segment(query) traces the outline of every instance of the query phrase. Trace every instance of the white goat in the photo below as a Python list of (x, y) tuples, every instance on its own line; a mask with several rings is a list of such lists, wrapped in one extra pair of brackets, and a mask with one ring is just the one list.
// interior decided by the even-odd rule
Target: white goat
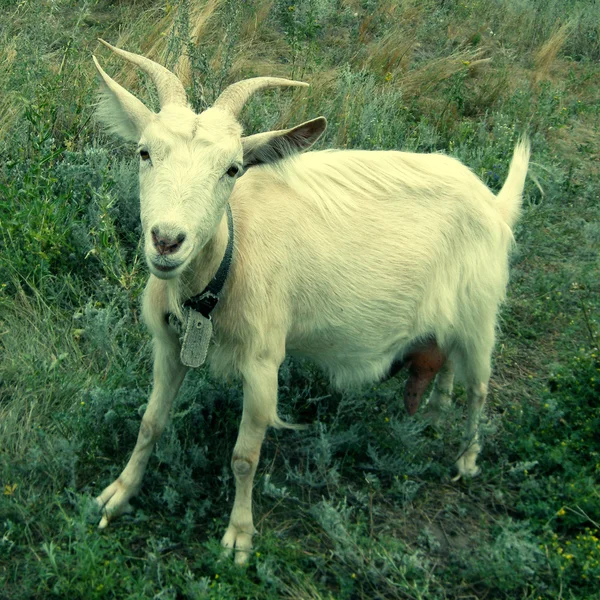
[(391, 151), (327, 151), (298, 154), (316, 141), (327, 125), (322, 117), (290, 129), (244, 137), (237, 116), (252, 93), (273, 86), (306, 86), (298, 81), (261, 77), (242, 81), (227, 88), (211, 108), (198, 115), (188, 107), (184, 88), (175, 75), (156, 63), (106, 44), (110, 49), (151, 75), (158, 90), (162, 110), (156, 115), (97, 66), (103, 90), (98, 108), (99, 121), (124, 139), (137, 143), (140, 157), (140, 195), (146, 259), (151, 273), (143, 300), (143, 317), (154, 338), (154, 385), (133, 454), (123, 472), (97, 499), (102, 511), (101, 528), (128, 509), (131, 497), (138, 491), (152, 448), (164, 429), (170, 408), (188, 368), (182, 364), (180, 334), (166, 315), (175, 314), (186, 326), (190, 318), (181, 303), (205, 288), (218, 270), (230, 240), (231, 210), (235, 243), (229, 273), (211, 321), (215, 325), (207, 355), (213, 372), (241, 376), (244, 399), (241, 424), (232, 459), (237, 494), (222, 545), (236, 550), (236, 563), (247, 561), (254, 531), (251, 502), (252, 485), (266, 428), (286, 426), (277, 415), (278, 369), (287, 353), (310, 357), (325, 368), (334, 384), (341, 387), (379, 380), (405, 363), (411, 369), (404, 399), (412, 415), (429, 381), (439, 372), (428, 403), (435, 412), (450, 403), (455, 367), (464, 380), (468, 397), (468, 417), (464, 441), (456, 464), (459, 477), (477, 474), (478, 423), (487, 392), (498, 307), (505, 293), (513, 225), (518, 217), (529, 156), (528, 141), (517, 144), (506, 183), (497, 197), (459, 161), (439, 154), (423, 155)]

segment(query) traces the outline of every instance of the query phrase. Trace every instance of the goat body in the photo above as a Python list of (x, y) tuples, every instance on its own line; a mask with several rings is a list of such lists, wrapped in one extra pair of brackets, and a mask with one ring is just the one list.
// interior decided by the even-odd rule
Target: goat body
[[(504, 295), (508, 275), (507, 256), (512, 237), (510, 227), (500, 216), (502, 198), (496, 198), (480, 180), (458, 161), (442, 155), (423, 155), (398, 152), (326, 151), (307, 153), (278, 164), (253, 167), (237, 182), (230, 199), (236, 231), (236, 245), (232, 268), (222, 298), (213, 314), (215, 337), (209, 356), (212, 369), (220, 375), (242, 374), (250, 357), (292, 354), (313, 359), (327, 371), (336, 387), (347, 387), (382, 379), (394, 361), (403, 358), (414, 344), (432, 337), (458, 368), (472, 376), (487, 372), (497, 307)], [(177, 310), (178, 296), (167, 292), (170, 283), (151, 277), (143, 310), (154, 334), (165, 335), (164, 313)], [(223, 244), (212, 243), (183, 277), (183, 288), (189, 291), (201, 289), (214, 273), (203, 270), (202, 265), (217, 262)], [(466, 358), (472, 348), (486, 347), (481, 361)], [(157, 294), (164, 296), (164, 302), (156, 303)], [(275, 414), (267, 417), (275, 424)]]
[[(478, 423), (487, 391), (498, 306), (503, 299), (508, 278), (508, 253), (513, 239), (511, 229), (518, 215), (529, 155), (528, 142), (517, 145), (506, 184), (496, 197), (469, 169), (456, 160), (440, 154), (425, 155), (391, 151), (326, 151), (282, 156), (281, 146), (258, 154), (255, 149), (274, 134), (258, 134), (244, 146), (244, 164), (253, 164), (218, 203), (218, 217), (199, 249), (188, 251), (189, 259), (177, 266), (177, 278), (151, 274), (144, 297), (142, 313), (155, 341), (154, 387), (134, 452), (122, 475), (97, 498), (104, 511), (101, 527), (129, 508), (129, 499), (137, 492), (152, 448), (167, 423), (169, 409), (187, 369), (179, 362), (180, 338), (164, 316), (169, 313), (181, 314), (181, 301), (203, 289), (216, 272), (229, 237), (223, 202), (230, 203), (235, 231), (233, 262), (221, 298), (213, 313), (214, 335), (207, 359), (216, 375), (241, 377), (244, 389), (243, 415), (232, 461), (237, 493), (223, 545), (237, 550), (236, 562), (247, 561), (254, 530), (251, 505), (252, 483), (266, 426), (286, 426), (277, 415), (277, 370), (287, 353), (310, 358), (325, 369), (334, 385), (343, 388), (380, 380), (403, 363), (409, 365), (410, 376), (405, 391), (406, 408), (413, 414), (429, 381), (438, 373), (429, 404), (434, 412), (449, 404), (455, 369), (466, 384), (469, 408), (465, 438), (456, 464), (460, 477), (477, 474)], [(317, 138), (325, 124), (304, 123), (301, 136)], [(285, 132), (287, 142), (298, 142), (299, 128)], [(195, 239), (190, 228), (178, 236)], [(139, 121), (146, 119), (140, 108)]]

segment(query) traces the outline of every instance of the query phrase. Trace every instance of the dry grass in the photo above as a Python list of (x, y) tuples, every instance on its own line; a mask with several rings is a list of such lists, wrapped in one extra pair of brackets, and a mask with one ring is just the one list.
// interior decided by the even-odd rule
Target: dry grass
[(69, 373), (78, 373), (83, 357), (71, 330), (71, 320), (56, 308), (49, 305), (39, 293), (29, 297), (21, 290), (10, 307), (4, 307), (0, 313), (0, 370), (3, 374), (5, 388), (0, 387), (0, 437), (3, 451), (19, 455), (29, 444), (28, 438), (43, 419), (58, 404), (64, 405), (65, 397), (61, 398), (56, 392), (67, 387), (61, 379)]
[(241, 35), (242, 39), (246, 39), (253, 40), (258, 35), (264, 34), (266, 29), (265, 24), (270, 13), (273, 8), (273, 0), (264, 0), (262, 1), (256, 2), (255, 13), (254, 18), (245, 22), (242, 25)]
[(18, 118), (20, 117), (22, 109), (22, 101), (12, 93), (3, 97), (0, 101), (0, 140), (4, 140), (9, 135), (13, 125)]
[[(4, 138), (10, 132), (11, 125), (20, 113), (20, 106), (22, 104), (15, 93), (11, 91), (2, 91), (0, 98), (0, 140)], [(4, 38), (0, 44), (0, 82), (8, 78), (10, 74), (17, 56), (17, 52), (16, 48), (17, 40), (16, 36), (10, 39)]]
[(380, 40), (378, 40), (370, 45), (363, 64), (364, 68), (384, 76), (408, 70), (418, 44), (415, 30), (411, 32), (405, 31), (403, 27), (397, 27), (390, 32)]
[[(196, 5), (192, 5), (190, 13), (190, 41), (196, 46), (202, 43), (203, 39), (206, 34), (207, 27), (211, 19), (221, 4), (221, 0), (208, 0), (204, 6)], [(175, 72), (185, 85), (189, 84), (192, 78), (190, 58), (187, 54), (182, 54), (175, 68)]]
[[(273, 0), (265, 0), (256, 4), (255, 18), (242, 24), (240, 34), (235, 46), (233, 62), (230, 71), (234, 78), (245, 78), (250, 73), (258, 75), (290, 76), (290, 68), (279, 60), (273, 59), (273, 55), (285, 54), (287, 49), (282, 39), (269, 39), (268, 51), (265, 51), (263, 24), (272, 8)], [(162, 64), (169, 64), (168, 45), (170, 37), (176, 30), (180, 10), (186, 10), (184, 5), (169, 8), (156, 20), (155, 10), (145, 14), (133, 25), (120, 33), (118, 39), (114, 40), (115, 45), (129, 49), (139, 47), (142, 54)], [(214, 50), (210, 63), (215, 72), (219, 70), (226, 54), (229, 40), (219, 35), (219, 28), (211, 27), (211, 23), (217, 16), (222, 8), (222, 0), (208, 0), (190, 3), (189, 14), (189, 41), (193, 47), (211, 46)], [(117, 79), (127, 89), (137, 89), (137, 72), (117, 57), (110, 57), (107, 62), (114, 65)], [(192, 77), (190, 55), (184, 50), (172, 69), (187, 87), (191, 84)], [(139, 39), (138, 31), (144, 31), (143, 39)]]
[(17, 38), (15, 37), (11, 39), (3, 39), (0, 48), (0, 76), (3, 77), (9, 73), (17, 56), (17, 52), (16, 48)]
[[(480, 102), (487, 106), (494, 103), (503, 92), (513, 87), (505, 80), (496, 80), (488, 67), (498, 57), (494, 46), (481, 47), (461, 46), (450, 54), (415, 63), (421, 49), (417, 33), (427, 13), (426, 6), (413, 0), (398, 2), (389, 1), (381, 3), (373, 13), (362, 16), (357, 30), (361, 48), (352, 60), (353, 64), (381, 78), (382, 84), (401, 88), (404, 99), (421, 98), (426, 103), (426, 97), (443, 82), (462, 72), (472, 79), (481, 80), (485, 93)], [(243, 21), (233, 52), (228, 78), (233, 80), (255, 75), (294, 76), (319, 82), (311, 92), (313, 106), (320, 96), (326, 98), (336, 78), (337, 69), (329, 65), (312, 65), (309, 73), (293, 73), (293, 51), (284, 37), (266, 26), (267, 18), (273, 9), (273, 0), (258, 0), (255, 6), (254, 18)], [(139, 52), (163, 64), (169, 64), (169, 39), (175, 31), (184, 5), (154, 5), (141, 13), (124, 8), (118, 36), (107, 33), (108, 40), (121, 47)], [(219, 34), (220, 27), (211, 25), (223, 10), (223, 0), (202, 0), (189, 3), (189, 41), (193, 47), (211, 46), (211, 67), (217, 72), (230, 43)], [(536, 53), (531, 78), (537, 83), (550, 77), (560, 51), (574, 27), (569, 22), (557, 29)], [(137, 71), (95, 43), (92, 50), (98, 53), (108, 72), (125, 87), (135, 92), (139, 87)], [(22, 103), (12, 95), (1, 98), (0, 138), (6, 135), (22, 110)], [(0, 44), (0, 76), (9, 74), (16, 57), (14, 39)], [(80, 80), (77, 85), (89, 89), (93, 88), (94, 71), (90, 67), (85, 47), (78, 57), (82, 64), (76, 71)], [(172, 68), (187, 86), (192, 78), (190, 58), (185, 50)], [(472, 38), (473, 22), (450, 25), (455, 42)], [(306, 94), (295, 94), (292, 104), (282, 117), (303, 114)], [(46, 56), (51, 70), (59, 72), (65, 56), (62, 50)], [(385, 19), (390, 24), (384, 36), (376, 37), (377, 19)], [(353, 0), (345, 0), (344, 5), (358, 15), (362, 8)]]
[(567, 22), (556, 30), (550, 37), (537, 51), (534, 56), (534, 62), (533, 81), (537, 83), (550, 78), (551, 72), (560, 51), (569, 37), (573, 29), (573, 22)]
[[(369, 43), (377, 30), (377, 21), (384, 18), (388, 23), (398, 23), (402, 21), (407, 24), (411, 21), (418, 20), (421, 13), (418, 3), (410, 0), (406, 0), (403, 2), (397, 2), (393, 0), (389, 0), (380, 3), (377, 8), (362, 18), (359, 28), (359, 35), (358, 40), (361, 45)], [(358, 8), (354, 9), (358, 12)]]
[(284, 586), (284, 590), (285, 594), (284, 598), (288, 598), (292, 600), (323, 600), (323, 596), (319, 593), (310, 576), (299, 572), (294, 572), (290, 571), (290, 578), (292, 581)]
[[(158, 62), (165, 63), (168, 36), (174, 23), (174, 10), (166, 11), (152, 10), (144, 13), (126, 29), (122, 29), (116, 39), (109, 40), (113, 45), (135, 52), (135, 48), (140, 47), (140, 53)], [(137, 89), (137, 72), (126, 62), (109, 52), (101, 51), (103, 56), (102, 62), (111, 65), (111, 75), (118, 79), (119, 83), (128, 89)], [(139, 32), (145, 32), (141, 38)]]
[(585, 185), (590, 177), (597, 177), (600, 172), (600, 133), (598, 126), (597, 119), (591, 116), (582, 116), (573, 126), (553, 130), (548, 136), (553, 145), (562, 156), (579, 157), (574, 165), (573, 180), (576, 185)]
[(447, 80), (457, 74), (463, 72), (474, 74), (483, 70), (492, 59), (482, 57), (484, 51), (480, 49), (463, 49), (446, 56), (430, 60), (402, 75), (399, 84), (403, 91), (405, 97), (413, 97), (425, 95), (435, 88), (442, 82)]

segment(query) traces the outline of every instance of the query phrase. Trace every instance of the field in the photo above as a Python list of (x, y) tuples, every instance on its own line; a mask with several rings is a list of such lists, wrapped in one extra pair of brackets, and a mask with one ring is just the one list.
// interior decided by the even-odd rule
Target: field
[[(324, 599), (600, 599), (600, 4), (592, 0), (239, 0), (0, 0), (0, 599)], [(151, 343), (139, 317), (139, 303), (147, 272), (141, 252), (136, 159), (133, 149), (104, 134), (92, 118), (97, 87), (91, 54), (97, 55), (108, 73), (156, 109), (158, 100), (150, 82), (95, 41), (98, 37), (161, 62), (179, 74), (197, 111), (209, 106), (228, 83), (258, 74), (291, 77), (311, 83), (307, 91), (269, 91), (255, 96), (241, 117), (249, 133), (290, 126), (323, 114), (330, 124), (317, 149), (330, 147), (443, 152), (461, 159), (496, 192), (502, 186), (514, 144), (525, 131), (532, 139), (532, 160), (513, 254), (508, 298), (501, 312), (478, 478), (451, 483), (449, 473), (460, 444), (465, 408), (465, 391), (457, 387), (454, 408), (438, 431), (419, 415), (408, 418), (401, 401), (402, 377), (348, 394), (335, 393), (312, 364), (287, 360), (280, 372), (280, 415), (290, 421), (311, 424), (307, 431), (268, 431), (255, 483), (255, 551), (246, 569), (235, 567), (219, 546), (233, 500), (234, 483), (229, 464), (241, 412), (240, 382), (213, 381), (202, 369), (188, 374), (167, 429), (153, 455), (135, 510), (100, 532), (93, 497), (117, 476), (133, 447), (151, 383)]]

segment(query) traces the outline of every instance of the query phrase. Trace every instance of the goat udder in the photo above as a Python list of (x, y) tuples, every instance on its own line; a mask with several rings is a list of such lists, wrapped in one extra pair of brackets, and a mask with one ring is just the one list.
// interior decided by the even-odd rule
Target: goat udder
[(446, 357), (440, 350), (434, 341), (426, 347), (412, 352), (405, 360), (405, 364), (409, 364), (409, 378), (405, 385), (404, 392), (404, 401), (408, 414), (412, 416), (416, 413), (422, 396), (431, 381), (442, 367), (446, 361)]

